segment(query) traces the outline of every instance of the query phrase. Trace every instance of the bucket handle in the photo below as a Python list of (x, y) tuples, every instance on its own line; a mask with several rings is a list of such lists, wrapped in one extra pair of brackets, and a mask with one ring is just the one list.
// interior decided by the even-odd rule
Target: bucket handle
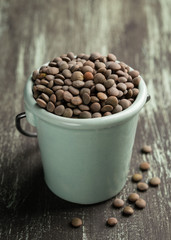
[(15, 124), (18, 131), (24, 135), (30, 137), (37, 137), (37, 133), (31, 133), (24, 130), (22, 128), (20, 123), (21, 119), (25, 118), (26, 117), (26, 113), (25, 112), (21, 112), (23, 113), (18, 114), (15, 119)]
[(147, 95), (146, 104), (151, 98), (151, 97), (148, 93)]

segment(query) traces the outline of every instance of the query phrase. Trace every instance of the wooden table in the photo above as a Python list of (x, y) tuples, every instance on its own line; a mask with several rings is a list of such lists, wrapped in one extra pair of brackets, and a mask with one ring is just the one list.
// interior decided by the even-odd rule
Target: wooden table
[[(75, 240), (79, 239), (92, 240), (120, 239), (125, 240), (171, 240), (171, 122), (171, 30), (170, 26), (171, 18), (171, 1), (167, 0), (147, 1), (142, 0), (136, 1), (132, 0), (128, 1), (96, 0), (92, 1), (76, 0), (57, 0), (42, 1), (34, 0), (25, 1), (17, 0), (0, 0), (0, 9), (1, 22), (0, 33), (0, 46), (1, 66), (0, 71), (1, 81), (0, 94), (1, 98), (0, 133), (0, 239), (21, 240), (36, 240), (40, 239), (49, 240)], [(24, 110), (23, 99), (23, 89), (29, 75), (33, 70), (54, 57), (69, 51), (90, 53), (98, 51), (104, 54), (111, 52), (115, 53), (119, 59), (140, 71), (146, 82), (152, 100), (146, 105), (141, 113), (136, 136), (128, 179), (124, 188), (118, 196), (126, 201), (128, 194), (136, 190), (136, 184), (131, 182), (131, 175), (139, 171), (138, 167), (140, 162), (147, 161), (151, 163), (151, 170), (143, 174), (145, 182), (153, 176), (159, 176), (162, 184), (157, 188), (151, 188), (145, 193), (139, 193), (147, 202), (145, 210), (135, 210), (134, 215), (128, 218), (122, 216), (121, 211), (111, 207), (112, 199), (95, 205), (85, 206), (70, 203), (56, 197), (47, 187), (44, 181), (41, 161), (37, 139), (28, 138), (20, 134), (15, 127), (15, 116)], [(70, 225), (70, 221), (75, 215), (83, 219), (83, 226), (78, 229), (73, 229)], [(140, 148), (146, 143), (152, 145), (153, 153), (149, 155), (140, 155)], [(110, 228), (105, 225), (106, 219), (111, 216), (117, 217), (118, 223), (116, 227)], [(33, 130), (25, 120), (23, 128)]]

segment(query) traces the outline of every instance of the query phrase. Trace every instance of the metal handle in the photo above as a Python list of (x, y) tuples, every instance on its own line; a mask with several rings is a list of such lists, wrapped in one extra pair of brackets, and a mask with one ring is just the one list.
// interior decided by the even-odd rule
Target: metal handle
[(20, 122), (20, 120), (26, 117), (26, 113), (25, 112), (21, 112), (23, 113), (18, 114), (15, 119), (15, 122), (17, 130), (24, 135), (30, 137), (37, 137), (37, 133), (31, 133), (26, 131), (22, 129)]
[(149, 94), (147, 95), (146, 104), (151, 98), (151, 96)]

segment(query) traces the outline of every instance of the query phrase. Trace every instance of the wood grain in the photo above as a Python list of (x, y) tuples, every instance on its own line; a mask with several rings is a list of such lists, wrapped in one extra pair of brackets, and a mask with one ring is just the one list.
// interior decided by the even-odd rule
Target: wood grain
[[(80, 0), (66, 1), (58, 0), (43, 1), (0, 0), (0, 46), (1, 66), (0, 70), (1, 82), (0, 93), (1, 99), (0, 130), (0, 221), (0, 238), (16, 240), (61, 239), (105, 240), (110, 239), (135, 240), (171, 240), (171, 234), (171, 109), (171, 30), (170, 26), (171, 18), (171, 0), (143, 1), (90, 0), (86, 1)], [(33, 70), (54, 57), (69, 51), (77, 53), (84, 52), (88, 53), (98, 51), (104, 54), (111, 52), (115, 53), (119, 59), (140, 71), (147, 84), (151, 99), (141, 112), (135, 142), (129, 175), (125, 186), (118, 196), (126, 200), (129, 193), (136, 190), (136, 185), (131, 182), (131, 175), (135, 172), (139, 171), (138, 166), (141, 161), (149, 161), (151, 165), (151, 171), (143, 174), (146, 181), (153, 176), (160, 176), (162, 183), (158, 188), (150, 188), (147, 193), (139, 193), (147, 202), (147, 206), (143, 211), (135, 210), (135, 214), (129, 218), (122, 217), (121, 210), (116, 210), (111, 207), (112, 199), (102, 203), (89, 206), (78, 205), (63, 201), (51, 193), (44, 181), (40, 155), (37, 140), (24, 137), (17, 132), (14, 121), (15, 115), (24, 110), (23, 103), (23, 91), (27, 78)], [(80, 216), (83, 220), (83, 226), (78, 229), (71, 228), (70, 223), (71, 217)], [(144, 143), (151, 144), (154, 152), (150, 155), (141, 155), (139, 151)], [(105, 225), (106, 219), (111, 216), (118, 217), (118, 225), (114, 228), (110, 228)], [(34, 130), (27, 123), (23, 121), (23, 128)]]

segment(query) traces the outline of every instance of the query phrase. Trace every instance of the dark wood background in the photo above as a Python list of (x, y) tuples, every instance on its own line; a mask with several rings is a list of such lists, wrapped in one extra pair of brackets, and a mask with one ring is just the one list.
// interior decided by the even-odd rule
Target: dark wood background
[[(26, 1), (18, 0), (0, 0), (0, 79), (1, 83), (0, 90), (0, 224), (0, 239), (27, 240), (51, 239), (68, 240), (110, 240), (114, 239), (131, 240), (171, 240), (171, 94), (171, 0), (141, 0), (137, 1), (113, 0), (51, 0), (47, 1), (33, 0)], [(120, 210), (116, 210), (111, 207), (112, 199), (102, 203), (89, 206), (78, 205), (63, 201), (50, 192), (43, 179), (43, 173), (37, 139), (28, 138), (20, 134), (15, 127), (15, 115), (24, 110), (23, 99), (23, 91), (27, 78), (33, 70), (54, 57), (69, 51), (90, 53), (98, 51), (104, 54), (111, 52), (115, 53), (119, 59), (140, 71), (146, 82), (152, 99), (141, 112), (136, 137), (128, 180), (124, 188), (118, 196), (125, 200), (130, 192), (136, 190), (136, 185), (131, 182), (131, 175), (138, 170), (139, 162), (146, 160), (151, 163), (151, 170), (143, 175), (146, 182), (151, 176), (159, 176), (162, 182), (158, 188), (151, 188), (145, 193), (139, 193), (147, 202), (147, 207), (142, 211), (135, 210), (135, 214), (129, 218), (123, 217)], [(78, 229), (71, 228), (70, 223), (71, 217), (80, 216), (83, 220), (83, 226)], [(152, 145), (154, 152), (150, 155), (140, 155), (140, 148), (145, 143)], [(106, 219), (112, 215), (118, 218), (118, 226), (111, 228), (105, 226)], [(28, 123), (24, 121), (23, 128), (31, 129)]]

